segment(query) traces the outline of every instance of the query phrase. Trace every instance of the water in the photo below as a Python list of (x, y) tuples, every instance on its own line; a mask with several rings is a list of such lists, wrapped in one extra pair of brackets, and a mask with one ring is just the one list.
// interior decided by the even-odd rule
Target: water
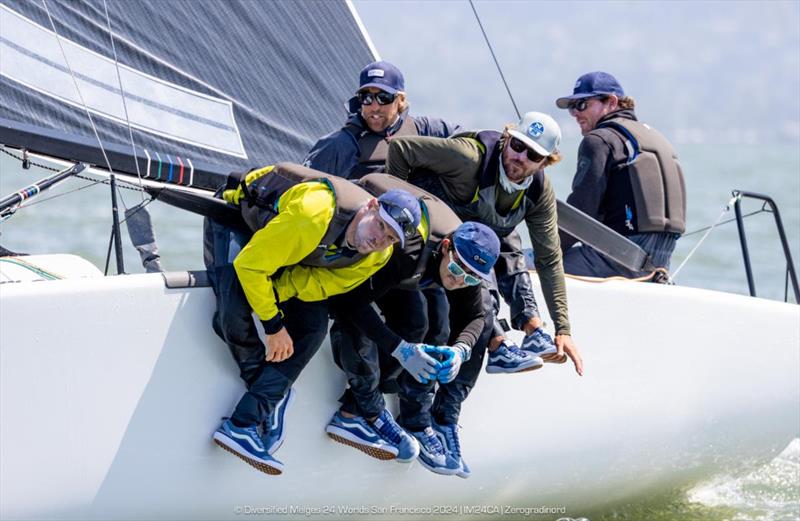
[[(758, 468), (744, 466), (734, 474), (716, 476), (708, 481), (651, 495), (583, 514), (590, 520), (634, 520), (675, 521), (691, 520), (770, 521), (800, 520), (800, 439), (796, 439), (769, 464)], [(735, 188), (768, 194), (774, 197), (781, 211), (797, 268), (800, 242), (800, 151), (796, 146), (682, 145), (679, 150), (686, 177), (688, 197), (688, 231), (713, 224), (730, 198), (730, 190)], [(82, 180), (71, 180), (44, 194), (0, 227), (0, 244), (12, 250), (32, 253), (61, 252), (77, 253), (102, 267), (105, 262), (111, 225), (108, 185), (94, 185)], [(715, 230), (679, 274), (678, 284), (748, 294), (735, 226), (732, 222)], [(201, 218), (154, 202), (150, 207), (165, 269), (202, 269)], [(785, 264), (770, 215), (761, 214), (746, 221), (759, 296), (783, 301)], [(16, 162), (5, 155), (0, 155), (0, 194), (7, 194), (47, 175), (46, 171), (36, 168), (22, 172)], [(566, 198), (574, 169), (576, 142), (564, 144), (566, 160), (549, 171), (559, 198)], [(703, 234), (696, 234), (680, 240), (673, 259), (673, 269), (679, 265)], [(124, 237), (127, 272), (142, 272), (136, 253)], [(123, 189), (120, 206), (128, 207), (142, 201), (139, 193)], [(747, 203), (745, 213), (757, 209), (759, 205)]]

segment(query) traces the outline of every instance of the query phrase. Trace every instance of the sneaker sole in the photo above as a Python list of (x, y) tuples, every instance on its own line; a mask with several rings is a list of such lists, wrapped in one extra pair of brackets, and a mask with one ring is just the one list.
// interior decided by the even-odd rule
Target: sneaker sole
[(261, 472), (270, 475), (281, 475), (283, 470), (279, 468), (271, 466), (265, 463), (245, 456), (233, 448), (228, 446), (223, 440), (219, 439), (215, 436), (213, 440), (219, 447), (239, 458)]
[(351, 447), (361, 451), (370, 456), (379, 460), (386, 461), (396, 459), (397, 454), (389, 450), (377, 447), (367, 445), (351, 440), (340, 434), (328, 431), (325, 433), (333, 440), (337, 442)]
[(528, 372), (536, 370), (542, 368), (544, 364), (538, 364), (540, 365), (535, 365), (518, 369), (503, 368), (491, 366), (486, 366), (486, 372), (490, 374), (511, 374)]

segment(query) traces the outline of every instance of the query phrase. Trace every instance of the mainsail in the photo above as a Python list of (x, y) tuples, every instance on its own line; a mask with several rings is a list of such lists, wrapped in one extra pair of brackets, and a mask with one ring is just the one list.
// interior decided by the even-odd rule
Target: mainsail
[(163, 3), (144, 0), (2, 0), (0, 12), (0, 142), (55, 157), (83, 161), (106, 168), (106, 155), (112, 170), (186, 186), (213, 189), (221, 185), (225, 174), (281, 161), (300, 161), (315, 139), (339, 127), (347, 116), (343, 104), (355, 90), (358, 71), (375, 56), (348, 4), (344, 2), (300, 2), (220, 2), (216, 0), (172, 0)]

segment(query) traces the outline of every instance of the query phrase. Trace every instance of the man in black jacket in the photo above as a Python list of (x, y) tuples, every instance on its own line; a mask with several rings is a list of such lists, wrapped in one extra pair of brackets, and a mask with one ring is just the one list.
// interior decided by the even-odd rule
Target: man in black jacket
[[(584, 137), (579, 148), (577, 169), (567, 202), (638, 244), (650, 255), (653, 266), (667, 269), (677, 240), (685, 230), (686, 195), (683, 175), (672, 145), (657, 131), (638, 121), (634, 111), (635, 103), (613, 76), (603, 71), (586, 73), (577, 80), (572, 95), (560, 98), (555, 102), (559, 108), (568, 109), (578, 124)], [(632, 278), (644, 276), (649, 273), (631, 271), (586, 245), (575, 246), (576, 239), (562, 232), (561, 245), (564, 252), (564, 271), (569, 274), (598, 277), (622, 276)]]

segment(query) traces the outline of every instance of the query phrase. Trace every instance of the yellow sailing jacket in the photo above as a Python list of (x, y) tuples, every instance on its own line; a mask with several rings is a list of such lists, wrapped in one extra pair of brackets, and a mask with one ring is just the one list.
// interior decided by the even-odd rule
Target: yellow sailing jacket
[(392, 248), (374, 252), (348, 266), (333, 269), (309, 267), (312, 271), (321, 270), (319, 275), (310, 278), (307, 271), (284, 270), (278, 273), (281, 268), (297, 264), (314, 250), (324, 237), (335, 211), (335, 197), (330, 187), (323, 182), (305, 182), (290, 188), (279, 198), (278, 215), (269, 221), (265, 227), (256, 232), (234, 261), (234, 267), (250, 305), (262, 321), (271, 321), (279, 315), (277, 303), (296, 297), (304, 301), (319, 301), (353, 289), (387, 263), (392, 253)]

